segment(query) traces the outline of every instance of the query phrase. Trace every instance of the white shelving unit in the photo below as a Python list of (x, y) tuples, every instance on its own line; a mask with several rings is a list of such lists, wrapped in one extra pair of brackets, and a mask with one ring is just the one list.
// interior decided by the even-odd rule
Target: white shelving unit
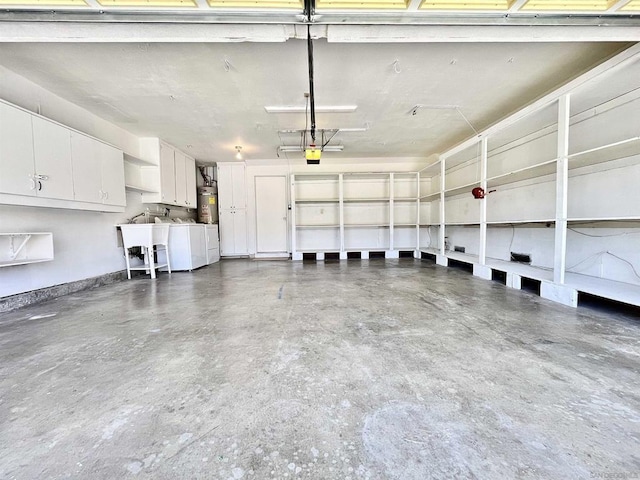
[[(540, 282), (540, 296), (571, 306), (577, 306), (579, 292), (590, 294), (640, 306), (640, 254), (633, 239), (640, 238), (640, 190), (637, 186), (640, 168), (640, 47), (634, 47), (486, 130), (442, 154), (420, 172), (419, 219), (421, 235), (420, 252), (435, 257), (438, 264), (447, 266), (450, 260), (472, 264), (474, 275), (491, 280), (494, 271), (505, 272), (507, 286), (520, 289), (522, 277)], [(513, 253), (530, 254), (530, 265), (511, 261)], [(476, 200), (470, 192), (475, 187), (496, 191)]]
[(357, 253), (362, 258), (369, 258), (370, 252), (382, 252), (386, 258), (398, 258), (401, 251), (412, 251), (417, 256), (419, 241), (420, 210), (419, 205), (420, 177), (417, 172), (368, 172), (364, 173), (301, 174), (291, 175), (292, 219), (292, 256), (294, 260), (301, 260), (304, 253), (315, 253), (317, 259), (323, 259), (325, 253), (337, 253), (341, 259), (346, 259), (350, 253)]
[(49, 232), (38, 232), (36, 233), (0, 233), (0, 267), (15, 266), (50, 261), (54, 260), (53, 238), (53, 234)]
[(144, 160), (126, 153), (124, 154), (125, 176), (125, 187), (127, 191), (143, 194), (159, 194), (159, 189), (158, 185), (159, 177), (159, 164), (149, 160)]

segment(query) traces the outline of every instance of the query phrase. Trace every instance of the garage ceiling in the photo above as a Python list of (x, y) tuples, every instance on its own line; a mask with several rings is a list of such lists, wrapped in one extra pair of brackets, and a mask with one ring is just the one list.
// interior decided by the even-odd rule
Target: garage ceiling
[[(233, 159), (238, 144), (247, 160), (299, 157), (298, 153), (277, 152), (279, 146), (299, 145), (301, 136), (291, 130), (305, 129), (305, 113), (268, 113), (264, 106), (305, 107), (308, 89), (306, 41), (293, 39), (280, 43), (62, 43), (2, 44), (0, 64), (50, 91), (139, 136), (157, 136), (195, 156), (202, 163)], [(320, 129), (348, 129), (334, 136), (329, 145), (343, 145), (343, 151), (325, 154), (336, 158), (426, 158), (470, 136), (568, 80), (619, 51), (624, 46), (617, 43), (387, 43), (345, 44), (316, 40), (315, 45), (315, 90), (317, 107), (358, 106), (352, 113), (317, 113), (317, 124)]]

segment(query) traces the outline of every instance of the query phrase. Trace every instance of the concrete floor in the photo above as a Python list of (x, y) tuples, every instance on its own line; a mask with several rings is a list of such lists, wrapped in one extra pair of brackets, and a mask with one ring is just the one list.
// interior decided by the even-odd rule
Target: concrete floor
[(575, 310), (457, 271), (410, 259), (316, 264), (282, 262), (228, 261), (190, 273), (163, 274), (155, 281), (139, 278), (0, 315), (0, 478), (37, 479), (55, 478), (252, 479), (401, 479), (460, 478), (509, 479), (640, 478), (640, 321), (632, 316), (582, 308)]

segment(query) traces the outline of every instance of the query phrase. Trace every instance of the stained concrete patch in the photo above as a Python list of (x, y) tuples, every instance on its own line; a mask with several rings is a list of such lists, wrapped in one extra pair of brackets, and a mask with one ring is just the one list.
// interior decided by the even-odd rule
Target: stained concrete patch
[(365, 418), (362, 436), (365, 452), (371, 465), (384, 473), (386, 479), (417, 480), (452, 478), (475, 478), (508, 479), (529, 476), (536, 478), (573, 478), (576, 474), (581, 478), (588, 478), (589, 470), (551, 440), (541, 435), (533, 428), (515, 422), (510, 418), (485, 406), (478, 406), (477, 418), (470, 419), (453, 404), (439, 403), (425, 405), (406, 403), (397, 403), (380, 408)]
[(408, 403), (399, 403), (386, 406), (375, 411), (365, 419), (362, 437), (366, 453), (370, 462), (385, 473), (386, 478), (408, 480), (424, 480), (429, 478), (462, 477), (473, 477), (481, 470), (484, 459), (479, 455), (472, 435), (463, 423), (453, 419), (453, 409), (443, 406), (428, 408), (421, 405)]

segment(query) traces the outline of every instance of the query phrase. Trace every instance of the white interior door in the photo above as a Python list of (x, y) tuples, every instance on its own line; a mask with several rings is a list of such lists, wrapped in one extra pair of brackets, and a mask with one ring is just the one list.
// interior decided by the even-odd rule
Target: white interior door
[(256, 215), (256, 229), (257, 237), (256, 241), (257, 253), (284, 253), (288, 252), (287, 243), (288, 234), (287, 209), (287, 184), (285, 176), (255, 176)]

